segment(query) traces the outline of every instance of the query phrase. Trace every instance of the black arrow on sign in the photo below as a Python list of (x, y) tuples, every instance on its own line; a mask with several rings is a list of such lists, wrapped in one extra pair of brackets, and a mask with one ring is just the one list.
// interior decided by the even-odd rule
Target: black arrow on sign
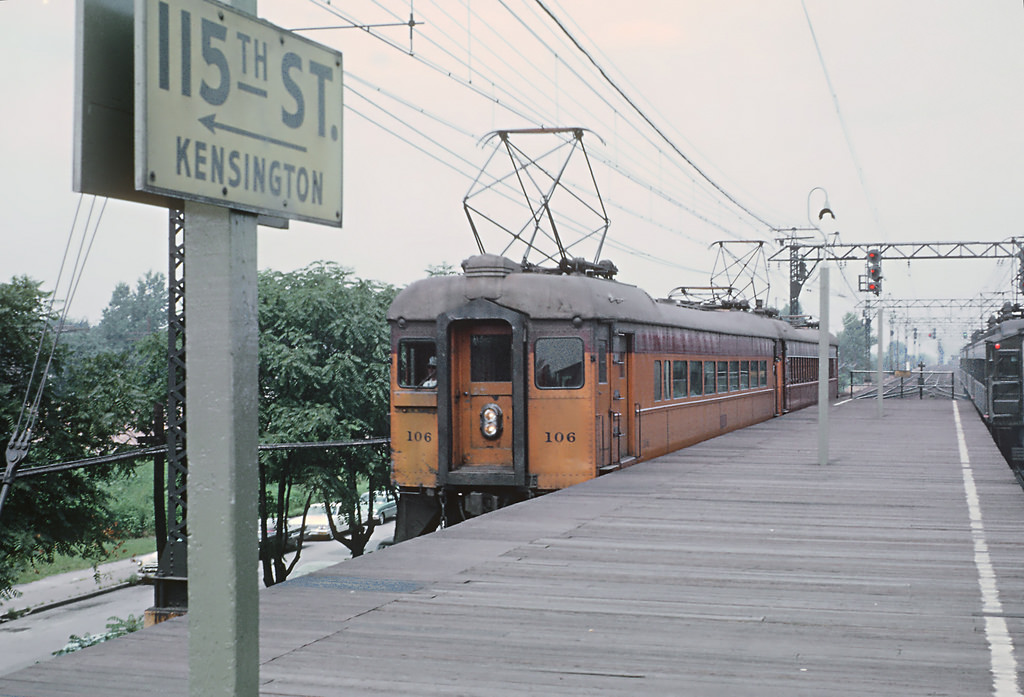
[(270, 143), (302, 152), (307, 152), (306, 147), (243, 129), (216, 121), (216, 114), (211, 114), (197, 120), (215, 134), (217, 129), (247, 137), (260, 141)]

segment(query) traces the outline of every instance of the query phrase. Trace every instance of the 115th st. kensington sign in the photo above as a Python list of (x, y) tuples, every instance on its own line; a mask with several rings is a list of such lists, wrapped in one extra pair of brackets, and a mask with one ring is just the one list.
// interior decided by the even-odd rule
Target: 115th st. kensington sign
[(342, 216), (342, 54), (211, 0), (136, 0), (135, 186), (139, 190), (206, 202), (252, 212), (341, 226)]

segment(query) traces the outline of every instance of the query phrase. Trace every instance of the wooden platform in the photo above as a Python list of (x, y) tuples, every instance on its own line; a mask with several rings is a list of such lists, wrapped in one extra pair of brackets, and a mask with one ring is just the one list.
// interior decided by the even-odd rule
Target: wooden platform
[[(832, 464), (817, 466), (815, 409), (793, 414), (319, 572), (261, 592), (261, 695), (282, 695), (662, 695), (793, 696), (1017, 694), (1013, 642), (1024, 643), (1024, 495), (968, 402), (906, 400), (886, 402), (886, 417), (877, 419), (875, 403), (855, 402), (833, 408)], [(174, 621), (1, 678), (0, 695), (186, 696), (186, 619)], [(969, 465), (962, 464), (953, 410), (959, 409)], [(974, 487), (981, 518), (972, 522), (968, 492)]]

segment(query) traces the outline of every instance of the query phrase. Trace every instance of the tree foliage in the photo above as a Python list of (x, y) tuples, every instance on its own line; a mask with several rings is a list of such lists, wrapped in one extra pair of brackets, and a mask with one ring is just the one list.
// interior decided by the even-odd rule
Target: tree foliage
[[(396, 291), (392, 287), (358, 279), (338, 265), (323, 263), (290, 273), (264, 271), (259, 278), (260, 365), (260, 432), (262, 442), (349, 441), (384, 435), (387, 430), (389, 375), (389, 334), (384, 315)], [(118, 284), (98, 326), (82, 323), (73, 334), (64, 335), (50, 371), (30, 454), (23, 466), (60, 462), (108, 453), (124, 446), (125, 435), (144, 437), (152, 433), (153, 405), (166, 402), (166, 305), (163, 274), (149, 273), (134, 286)], [(131, 472), (132, 464), (97, 467), (18, 480), (5, 508), (0, 533), (0, 594), (18, 573), (37, 559), (51, 558), (55, 552), (100, 559), (105, 545), (118, 540), (122, 514), (106, 493), (106, 484)], [(308, 506), (311, 500), (341, 505), (354, 525), (335, 531), (335, 538), (359, 555), (372, 531), (372, 521), (362, 521), (358, 503), (359, 488), (367, 486), (378, 492), (390, 485), (387, 450), (378, 446), (340, 449), (300, 449), (265, 452), (260, 461), (261, 560), (267, 585), (285, 579), (298, 557), (285, 562), (284, 539), (293, 493), (300, 494), (296, 506)], [(53, 319), (46, 316), (46, 295), (27, 278), (0, 285), (0, 427), (9, 437), (16, 423), (42, 329)]]
[[(22, 468), (86, 458), (125, 448), (127, 435), (147, 434), (152, 428), (153, 404), (164, 399), (166, 380), (166, 339), (162, 332), (141, 332), (163, 314), (164, 304), (157, 300), (163, 275), (152, 273), (141, 279), (133, 293), (126, 284), (119, 284), (98, 328), (83, 322), (71, 333), (61, 335), (49, 370), (30, 449)], [(106, 484), (132, 474), (132, 462), (17, 479), (5, 506), (0, 532), (0, 593), (7, 591), (18, 573), (38, 561), (51, 560), (56, 552), (98, 560), (104, 557), (104, 547), (118, 543), (124, 534), (138, 531), (137, 511), (132, 513), (132, 525), (126, 526), (116, 500), (109, 500)], [(26, 393), (36, 394), (40, 374), (29, 386), (33, 363), (43, 370), (53, 341), (54, 318), (47, 315), (48, 297), (36, 282), (22, 276), (0, 286), (0, 408), (0, 427), (5, 443), (15, 434)], [(42, 351), (37, 363), (37, 347)]]
[[(386, 432), (389, 382), (389, 335), (384, 314), (394, 296), (393, 287), (355, 278), (350, 271), (332, 263), (319, 263), (294, 272), (262, 271), (259, 282), (260, 366), (260, 429), (262, 442), (305, 442), (348, 441), (380, 436)], [(276, 539), (262, 539), (264, 582), (268, 585), (285, 579), (295, 560), (287, 564), (283, 555), (288, 511), (293, 493), (300, 484), (312, 497), (327, 504), (339, 504), (358, 522), (357, 481), (364, 480), (376, 491), (388, 486), (388, 458), (379, 449), (367, 448), (281, 450), (264, 453), (260, 461), (261, 535), (267, 531), (266, 520), (276, 532)], [(341, 531), (335, 536), (357, 555), (363, 552), (365, 527), (356, 523), (354, 529)]]
[(871, 366), (870, 349), (874, 342), (865, 323), (854, 313), (846, 313), (843, 317), (843, 328), (839, 333), (837, 337), (839, 345), (839, 364), (841, 388), (845, 387), (851, 370), (869, 370)]
[[(7, 592), (17, 574), (35, 560), (51, 559), (56, 552), (87, 555), (96, 554), (105, 540), (112, 520), (99, 484), (111, 472), (109, 467), (95, 473), (69, 472), (18, 480), (5, 505), (0, 533), (0, 592)], [(24, 276), (0, 286), (0, 365), (0, 426), (6, 441), (28, 427), (29, 413), (22, 410), (27, 397), (31, 403), (46, 365), (53, 334), (46, 294), (40, 290), (40, 285)], [(34, 427), (29, 455), (23, 466), (83, 458), (95, 453), (97, 443), (108, 435), (109, 419), (98, 413), (92, 398), (80, 390), (77, 382), (66, 370), (67, 352), (58, 347), (50, 364)], [(43, 348), (37, 363), (36, 352), (41, 343)], [(35, 379), (29, 385), (35, 364), (37, 368)], [(49, 341), (39, 342), (44, 330)]]

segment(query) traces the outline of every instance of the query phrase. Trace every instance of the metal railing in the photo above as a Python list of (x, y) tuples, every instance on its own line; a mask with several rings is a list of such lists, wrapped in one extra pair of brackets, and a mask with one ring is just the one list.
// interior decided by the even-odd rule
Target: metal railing
[[(927, 393), (930, 398), (938, 397), (955, 399), (954, 379), (955, 373), (951, 371), (927, 371), (920, 369), (916, 371), (906, 370), (895, 370), (883, 371), (883, 398), (904, 398), (908, 395), (923, 399)], [(851, 370), (847, 372), (850, 377), (850, 398), (856, 399), (877, 398), (878, 391), (874, 381), (877, 376), (877, 370)], [(860, 378), (859, 384), (856, 378)]]

